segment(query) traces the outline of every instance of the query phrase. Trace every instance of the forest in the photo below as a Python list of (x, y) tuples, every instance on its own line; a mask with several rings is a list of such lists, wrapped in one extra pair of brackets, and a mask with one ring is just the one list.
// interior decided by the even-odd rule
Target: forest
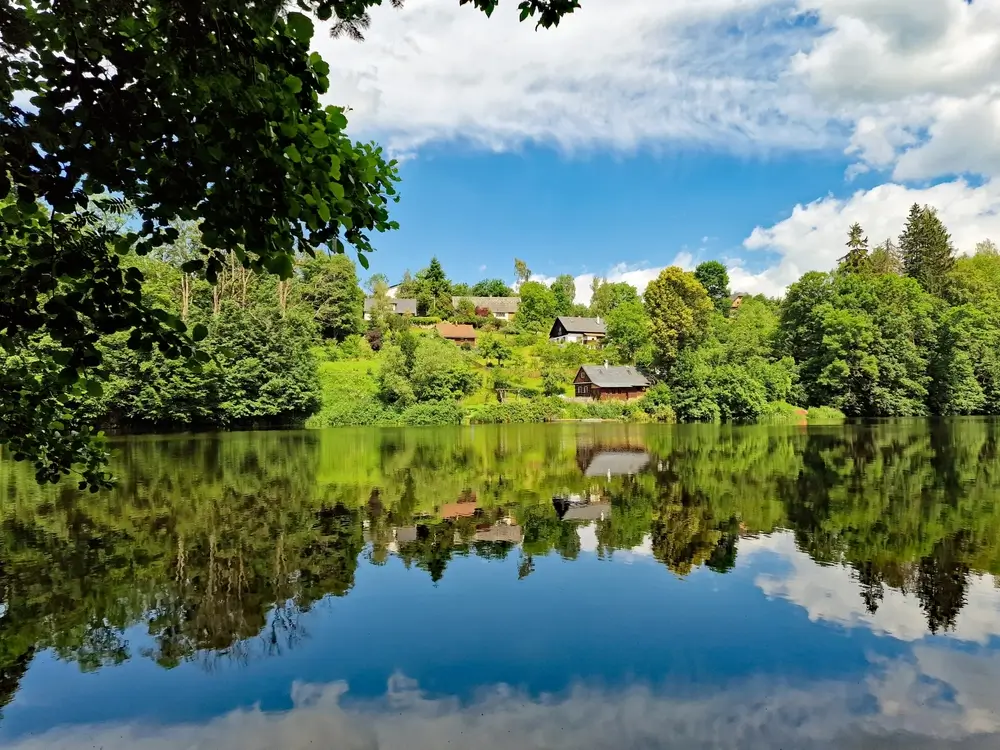
[[(629, 284), (594, 279), (590, 306), (579, 305), (572, 276), (560, 276), (548, 285), (538, 282), (523, 260), (515, 260), (516, 280), (486, 279), (470, 284), (451, 281), (437, 258), (415, 274), (406, 272), (395, 296), (418, 300), (416, 316), (391, 314), (387, 278), (375, 273), (361, 285), (355, 264), (345, 255), (302, 256), (288, 279), (252, 272), (231, 257), (212, 284), (188, 265), (202, 253), (200, 231), (194, 223), (178, 225), (176, 239), (150, 255), (124, 257), (143, 274), (142, 292), (151, 307), (176, 317), (192, 330), (205, 357), (199, 362), (131, 348), (126, 332), (100, 338), (106, 380), (93, 382), (74, 405), (107, 430), (160, 431), (261, 427), (526, 422), (585, 417), (639, 421), (735, 421), (943, 415), (987, 415), (1000, 413), (1000, 256), (994, 243), (983, 241), (971, 254), (958, 256), (934, 209), (914, 205), (900, 238), (871, 248), (861, 226), (850, 227), (840, 267), (828, 273), (808, 272), (780, 299), (732, 294), (724, 264), (708, 260), (691, 272), (669, 266), (641, 293)], [(605, 361), (638, 366), (655, 384), (643, 399), (627, 403), (580, 403), (562, 397), (572, 395), (571, 380), (579, 365)], [(601, 347), (549, 344), (547, 334), (556, 315), (598, 316), (607, 323), (607, 336)], [(520, 308), (511, 321), (497, 319), (462, 297), (517, 296)], [(432, 325), (442, 320), (473, 325), (479, 334), (475, 346), (450, 343), (435, 333)], [(498, 388), (515, 394), (499, 404)]]

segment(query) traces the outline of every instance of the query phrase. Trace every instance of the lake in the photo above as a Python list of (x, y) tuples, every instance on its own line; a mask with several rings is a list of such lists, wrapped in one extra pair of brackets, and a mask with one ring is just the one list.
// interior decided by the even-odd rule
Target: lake
[(559, 750), (685, 748), (993, 748), (1000, 746), (1000, 564), (1000, 421), (965, 419), (838, 426), (661, 426), (593, 424), (294, 432), (127, 438), (115, 442), (116, 491), (82, 496), (71, 485), (37, 488), (29, 467), (0, 462), (0, 746), (19, 749), (112, 750), (326, 748), (349, 750)]

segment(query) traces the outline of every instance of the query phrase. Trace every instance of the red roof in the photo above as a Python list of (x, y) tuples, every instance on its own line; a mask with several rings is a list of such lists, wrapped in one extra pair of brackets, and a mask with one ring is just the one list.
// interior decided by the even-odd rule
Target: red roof
[(436, 325), (436, 329), (443, 338), (453, 340), (473, 340), (477, 338), (477, 331), (472, 325), (466, 324), (454, 324), (445, 322), (441, 322)]

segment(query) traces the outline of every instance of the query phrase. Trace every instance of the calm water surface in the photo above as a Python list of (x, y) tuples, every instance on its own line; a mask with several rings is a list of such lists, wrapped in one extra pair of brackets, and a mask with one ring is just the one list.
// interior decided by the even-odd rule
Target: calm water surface
[(0, 746), (116, 750), (326, 748), (349, 750), (529, 750), (695, 748), (1000, 748), (1000, 589), (1000, 422), (965, 420), (838, 427), (768, 427), (572, 425), (450, 429), (337, 431), (130, 439), (115, 444), (121, 487), (113, 493), (81, 496), (70, 487), (37, 488), (26, 467), (0, 462)]

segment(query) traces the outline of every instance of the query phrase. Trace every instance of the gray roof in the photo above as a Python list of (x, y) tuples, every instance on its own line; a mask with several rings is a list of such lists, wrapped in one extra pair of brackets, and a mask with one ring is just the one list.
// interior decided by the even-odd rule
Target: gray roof
[(568, 509), (562, 518), (563, 521), (594, 521), (609, 517), (612, 512), (612, 507), (610, 503), (592, 503), (592, 504), (572, 506)]
[(519, 307), (520, 301), (520, 297), (490, 297), (468, 296), (454, 296), (452, 299), (453, 305), (457, 307), (461, 300), (469, 300), (474, 306), (488, 309), (492, 313), (502, 313), (513, 314), (517, 312)]
[(590, 477), (632, 475), (639, 473), (649, 464), (650, 460), (649, 454), (637, 451), (631, 452), (617, 452), (609, 451), (599, 453), (594, 456), (586, 467), (585, 476)]
[[(388, 302), (395, 313), (402, 315), (406, 314), (417, 315), (417, 299), (405, 299), (389, 298)], [(375, 299), (370, 297), (365, 299), (364, 304), (364, 312), (370, 312), (374, 306)], [(394, 304), (394, 310), (392, 307)]]
[(652, 384), (637, 370), (630, 366), (614, 366), (584, 365), (580, 368), (586, 375), (590, 382), (601, 388), (647, 387)]
[(606, 329), (605, 322), (598, 318), (566, 316), (560, 316), (555, 320), (561, 323), (568, 333), (595, 333), (606, 334)]

